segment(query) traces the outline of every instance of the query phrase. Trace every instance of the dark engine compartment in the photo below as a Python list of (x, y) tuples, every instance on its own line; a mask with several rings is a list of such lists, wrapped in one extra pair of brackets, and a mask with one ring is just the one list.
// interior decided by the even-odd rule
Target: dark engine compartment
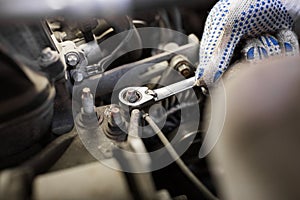
[[(133, 113), (141, 118), (148, 113), (175, 148), (186, 165), (203, 183), (213, 194), (217, 196), (216, 186), (206, 159), (199, 159), (198, 154), (203, 140), (207, 122), (210, 116), (204, 113), (210, 99), (204, 88), (191, 89), (153, 103), (136, 108), (124, 107), (119, 100), (120, 91), (128, 87), (146, 87), (153, 90), (194, 77), (198, 61), (199, 43), (207, 14), (216, 1), (206, 2), (182, 2), (172, 3), (166, 0), (165, 4), (153, 1), (150, 7), (137, 5), (132, 12), (96, 17), (82, 17), (56, 16), (34, 19), (3, 19), (0, 23), (0, 88), (2, 93), (0, 99), (0, 199), (109, 199), (113, 200), (124, 199), (190, 199), (208, 199), (181, 170), (167, 151), (139, 158), (138, 153), (155, 152), (165, 147), (147, 121), (134, 119)], [(133, 102), (140, 97), (138, 93), (127, 92), (124, 97)], [(165, 164), (156, 166), (155, 159)], [(126, 154), (134, 151), (137, 155)]]

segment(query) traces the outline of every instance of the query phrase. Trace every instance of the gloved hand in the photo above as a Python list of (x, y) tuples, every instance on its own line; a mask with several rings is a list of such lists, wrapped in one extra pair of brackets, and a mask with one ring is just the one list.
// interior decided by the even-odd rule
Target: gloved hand
[[(240, 40), (244, 38), (255, 38), (248, 41), (243, 51), (247, 60), (255, 60), (274, 55), (283, 53), (287, 55), (299, 54), (299, 46), (297, 37), (291, 30), (295, 19), (300, 16), (300, 3), (296, 0), (220, 0), (211, 11), (207, 19), (200, 47), (200, 52), (199, 65), (196, 74), (197, 79), (196, 84), (200, 86), (210, 86), (218, 80), (228, 68), (235, 49)], [(276, 33), (275, 37), (266, 33)]]

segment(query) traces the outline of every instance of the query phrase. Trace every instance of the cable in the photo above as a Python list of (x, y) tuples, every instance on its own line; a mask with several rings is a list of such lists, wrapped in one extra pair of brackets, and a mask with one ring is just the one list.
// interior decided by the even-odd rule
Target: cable
[(199, 190), (201, 192), (202, 192), (205, 197), (209, 200), (218, 200), (218, 198), (209, 191), (206, 187), (190, 170), (185, 164), (179, 156), (168, 140), (164, 135), (160, 129), (148, 114), (144, 114), (143, 118), (147, 121), (155, 133), (157, 134), (161, 141), (163, 143), (170, 154), (182, 171)]

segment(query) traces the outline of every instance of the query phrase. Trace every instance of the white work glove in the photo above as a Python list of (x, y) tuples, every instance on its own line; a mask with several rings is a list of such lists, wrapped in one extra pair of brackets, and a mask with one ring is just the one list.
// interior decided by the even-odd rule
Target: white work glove
[[(246, 60), (251, 61), (255, 61), (267, 57), (281, 54), (288, 55), (299, 55), (299, 46), (297, 37), (291, 30), (295, 19), (300, 16), (300, 0), (220, 0), (211, 11), (207, 19), (203, 36), (200, 47), (200, 52), (199, 65), (196, 74), (196, 84), (200, 86), (210, 86), (217, 82), (229, 66), (232, 57), (235, 49), (241, 39), (249, 38), (243, 51)], [(269, 34), (275, 34), (274, 36)]]

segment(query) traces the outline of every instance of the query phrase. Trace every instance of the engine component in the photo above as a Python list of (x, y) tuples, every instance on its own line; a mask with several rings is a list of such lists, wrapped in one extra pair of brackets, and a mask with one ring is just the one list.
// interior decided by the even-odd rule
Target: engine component
[[(0, 198), (21, 199), (96, 199), (100, 198), (117, 200), (122, 199), (164, 200), (183, 199), (198, 199), (205, 195), (195, 187), (194, 182), (190, 182), (174, 162), (174, 158), (165, 151), (165, 147), (148, 122), (142, 119), (143, 113), (148, 113), (180, 156), (211, 191), (211, 181), (206, 166), (202, 160), (199, 168), (194, 161), (198, 154), (193, 151), (199, 147), (202, 132), (198, 130), (201, 119), (199, 109), (202, 105), (202, 94), (193, 88), (195, 67), (198, 61), (199, 43), (190, 22), (183, 24), (183, 9), (177, 8), (173, 7), (141, 13), (126, 13), (132, 16), (106, 16), (102, 18), (96, 16), (75, 20), (65, 17), (52, 16), (42, 21), (42, 25), (34, 28), (26, 25), (13, 25), (0, 31), (0, 44), (9, 49), (9, 56), (44, 74), (44, 78), (22, 66), (18, 66), (25, 75), (19, 77), (17, 72), (8, 80), (7, 74), (0, 79), (5, 81), (11, 81), (0, 86), (6, 89), (5, 93), (14, 91), (14, 83), (19, 90), (13, 93), (19, 101), (11, 101), (6, 93), (4, 100), (4, 109), (11, 109), (17, 111), (10, 117), (10, 112), (3, 113), (3, 120), (14, 121), (4, 133), (1, 128), (4, 122), (0, 121), (1, 143), (3, 134), (7, 134), (3, 141), (3, 147), (12, 151), (4, 156), (5, 151), (1, 151), (0, 160), (7, 167), (14, 166), (0, 173)], [(41, 101), (27, 102), (27, 98), (22, 98), (22, 92), (33, 88), (38, 89), (30, 96)], [(28, 114), (20, 109), (23, 104), (30, 107)], [(145, 97), (149, 98), (144, 105), (139, 104)], [(109, 194), (112, 187), (119, 191)], [(92, 162), (98, 161), (103, 164), (99, 166)], [(124, 102), (120, 104), (119, 93)], [(82, 7), (91, 4), (87, 1)], [(76, 7), (80, 4), (71, 3)], [(195, 146), (190, 150), (191, 144)]]
[(39, 58), (39, 65), (41, 66), (42, 70), (48, 77), (51, 81), (56, 81), (63, 78), (64, 77), (65, 69), (64, 65), (63, 64), (60, 59), (60, 56), (57, 51), (53, 51), (50, 47), (46, 47), (48, 48), (43, 49)]
[(37, 150), (31, 149), (43, 139), (49, 135), (53, 111), (53, 100), (55, 92), (53, 87), (49, 83), (48, 79), (24, 66), (17, 63), (8, 56), (1, 50), (0, 55), (1, 74), (0, 74), (2, 95), (0, 101), (0, 108), (1, 112), (0, 117), (0, 144), (1, 148), (0, 155), (0, 168), (7, 167), (16, 164), (32, 155)]
[[(131, 195), (123, 173), (108, 168), (98, 163), (92, 163), (87, 165), (74, 168), (63, 171), (41, 176), (36, 179), (33, 186), (33, 198), (37, 200), (51, 200), (55, 199), (74, 200), (80, 200), (84, 199), (95, 200), (102, 196), (105, 196), (105, 199), (110, 200), (133, 199)], [(113, 159), (111, 162), (115, 162)]]
[(76, 67), (77, 65), (80, 61), (80, 59), (77, 53), (73, 52), (69, 52), (71, 53), (67, 53), (66, 56), (66, 61), (68, 65), (72, 67)]
[(111, 105), (110, 107), (106, 109), (104, 115), (105, 113), (106, 119), (106, 123), (102, 123), (103, 130), (106, 136), (114, 141), (121, 142), (126, 140), (127, 138), (127, 134), (123, 131), (127, 129), (126, 128), (125, 122), (122, 116), (120, 108), (115, 105)]
[(172, 58), (170, 62), (170, 66), (172, 67), (179, 72), (186, 78), (190, 78), (190, 77), (194, 76), (195, 72), (194, 74), (195, 69), (188, 60), (187, 58), (181, 55), (177, 55)]

